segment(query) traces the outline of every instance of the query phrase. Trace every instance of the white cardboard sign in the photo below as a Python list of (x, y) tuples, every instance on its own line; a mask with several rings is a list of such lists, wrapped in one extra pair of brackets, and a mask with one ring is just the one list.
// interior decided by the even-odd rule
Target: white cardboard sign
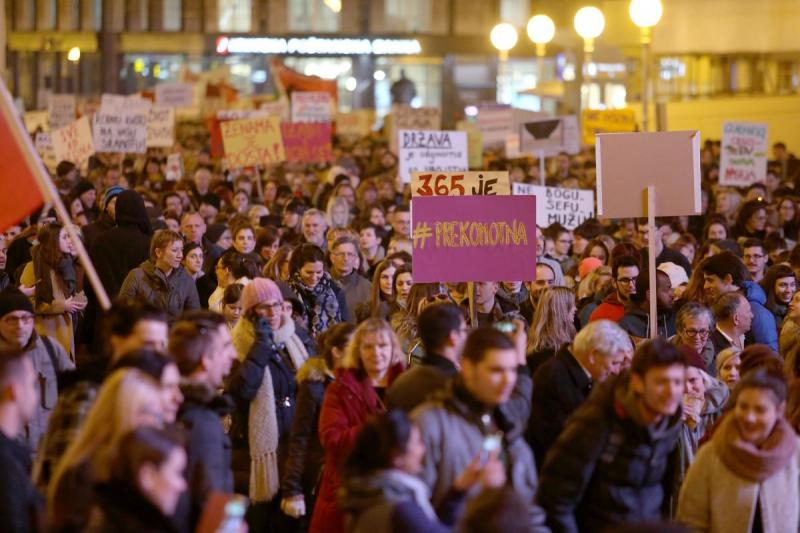
[(595, 216), (594, 190), (571, 189), (556, 187), (547, 187), (529, 184), (512, 183), (512, 195), (534, 195), (537, 199), (537, 207), (536, 211), (537, 225), (543, 228), (557, 222), (570, 230), (576, 227), (586, 220)]
[(147, 147), (171, 147), (174, 142), (175, 109), (170, 107), (151, 107), (148, 113), (147, 124)]
[(147, 143), (147, 113), (138, 111), (115, 113), (101, 111), (94, 115), (93, 133), (96, 152), (121, 153), (145, 153)]
[(155, 101), (156, 105), (165, 107), (188, 108), (193, 106), (194, 98), (194, 89), (192, 83), (173, 83), (160, 83), (155, 86)]
[(399, 175), (402, 183), (408, 183), (411, 178), (411, 172), (420, 171), (468, 171), (468, 145), (466, 132), (454, 131), (412, 130), (398, 130), (399, 154)]
[(745, 187), (758, 182), (763, 183), (766, 179), (768, 139), (768, 125), (763, 123), (725, 122), (723, 126), (723, 133), (721, 146), (719, 180), (722, 185), (740, 186)]
[(291, 110), (292, 122), (332, 122), (332, 108), (331, 95), (326, 92), (312, 92), (294, 91), (291, 96)]

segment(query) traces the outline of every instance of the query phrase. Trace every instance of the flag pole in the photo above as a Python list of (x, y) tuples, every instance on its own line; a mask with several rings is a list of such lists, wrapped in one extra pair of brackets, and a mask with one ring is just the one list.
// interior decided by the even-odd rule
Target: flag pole
[(5, 101), (5, 115), (4, 119), (12, 121), (9, 128), (12, 133), (17, 139), (19, 145), (23, 148), (22, 152), (26, 162), (36, 179), (38, 187), (43, 197), (44, 201), (52, 203), (57, 215), (75, 246), (79, 260), (96, 294), (99, 303), (103, 310), (108, 310), (111, 306), (109, 298), (90, 259), (81, 239), (76, 230), (52, 180), (44, 167), (41, 159), (36, 152), (28, 134), (21, 126), (19, 119), (13, 115), (9, 116), (8, 110), (14, 109), (12, 98), (4, 82), (0, 86), (2, 90), (2, 97)]

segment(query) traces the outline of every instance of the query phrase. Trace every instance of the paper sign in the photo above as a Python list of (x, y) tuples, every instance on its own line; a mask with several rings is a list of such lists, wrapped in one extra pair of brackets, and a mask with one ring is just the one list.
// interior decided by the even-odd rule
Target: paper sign
[(332, 142), (331, 143), (332, 129), (330, 123), (281, 123), (281, 132), (286, 160), (291, 162), (322, 163), (333, 161)]
[(49, 122), (48, 111), (31, 111), (24, 113), (23, 118), (28, 133), (33, 133), (38, 129), (44, 132), (49, 132)]
[(534, 280), (536, 272), (536, 198), (531, 196), (432, 196), (414, 198), (411, 203), (413, 232), (414, 282), (460, 282), (477, 281)]
[(255, 118), (265, 118), (270, 115), (265, 111), (259, 110), (219, 110), (216, 114), (218, 119), (223, 120), (239, 120)]
[(512, 120), (513, 112), (511, 107), (507, 105), (491, 103), (478, 105), (477, 125), (483, 136), (483, 147), (487, 148), (491, 147), (504, 146), (507, 134), (511, 132), (513, 119)]
[(571, 231), (585, 221), (595, 217), (594, 191), (588, 190), (571, 189), (556, 187), (547, 187), (529, 184), (513, 183), (512, 190), (514, 195), (534, 195), (537, 199), (537, 225), (544, 228), (554, 223), (559, 223)]
[(587, 109), (582, 111), (582, 139), (584, 144), (589, 145), (595, 145), (595, 135), (599, 133), (632, 132), (636, 131), (637, 125), (634, 111), (630, 109), (602, 110), (591, 110)]
[(175, 112), (174, 108), (160, 107), (153, 107), (149, 110), (147, 120), (147, 147), (171, 147), (174, 142)]
[(45, 165), (50, 171), (54, 170), (59, 162), (56, 157), (52, 142), (51, 134), (48, 132), (40, 131), (35, 134), (34, 145), (36, 150), (42, 159)]
[(648, 186), (655, 186), (656, 204), (655, 216), (680, 216), (701, 214), (700, 150), (700, 136), (698, 131), (678, 131), (674, 132), (598, 134), (596, 149), (598, 214), (603, 217), (619, 218), (647, 217), (646, 191)]
[(276, 117), (281, 121), (288, 122), (290, 119), (290, 111), (288, 102), (284, 99), (280, 99), (280, 100), (262, 103), (259, 107), (259, 109), (266, 112), (268, 116), (272, 116)]
[(228, 121), (220, 123), (221, 134), (224, 146), (225, 155), (229, 168), (237, 168), (249, 166), (276, 163), (286, 160), (282, 139), (279, 119), (272, 117), (251, 119)]
[(57, 161), (70, 161), (79, 166), (91, 156), (95, 151), (91, 130), (88, 117), (82, 117), (68, 126), (59, 129), (52, 132), (51, 138), (55, 155)]
[(153, 104), (149, 99), (143, 98), (138, 94), (128, 95), (129, 96), (104, 93), (101, 98), (100, 110), (107, 113), (130, 112), (137, 111), (146, 113)]
[(399, 135), (400, 140), (399, 157), (399, 176), (402, 182), (410, 182), (411, 172), (432, 170), (445, 171), (468, 171), (467, 137), (465, 132), (449, 131), (422, 131), (400, 130)]
[(768, 139), (768, 128), (766, 123), (724, 122), (721, 146), (719, 180), (721, 185), (739, 186), (743, 187), (766, 180)]
[(146, 152), (147, 136), (147, 114), (142, 111), (128, 111), (111, 113), (106, 111), (100, 111), (94, 115), (94, 144), (97, 152), (116, 153), (142, 153)]
[(168, 154), (165, 172), (165, 177), (167, 181), (178, 181), (182, 178), (183, 172), (183, 168), (182, 157), (180, 153), (174, 153), (169, 155)]
[(369, 134), (375, 121), (375, 115), (373, 110), (363, 109), (359, 109), (346, 113), (337, 113), (335, 117), (336, 131), (336, 135), (344, 136), (365, 137)]
[(520, 152), (538, 154), (541, 150), (547, 158), (562, 152), (574, 155), (580, 153), (580, 136), (577, 119), (574, 115), (539, 120), (523, 123), (520, 128)]
[(467, 132), (468, 154), (468, 163), (470, 169), (478, 169), (483, 167), (483, 155), (482, 134), (475, 123), (468, 122), (463, 120), (456, 123), (456, 130)]
[(487, 196), (511, 194), (509, 175), (508, 171), (470, 171), (468, 172), (437, 172), (431, 173), (413, 172), (411, 182), (412, 197), (429, 196), (465, 196), (482, 195)]
[(155, 86), (155, 101), (156, 105), (166, 107), (172, 107), (185, 108), (192, 107), (194, 100), (193, 96), (194, 89), (192, 83), (169, 82), (171, 83), (160, 83)]
[(441, 113), (440, 109), (432, 107), (415, 108), (405, 105), (393, 105), (391, 114), (387, 117), (389, 121), (388, 130), (390, 133), (390, 148), (393, 153), (398, 154), (398, 135), (400, 130), (441, 130)]
[(291, 94), (291, 104), (292, 122), (331, 122), (332, 118), (332, 102), (331, 95), (326, 92), (312, 92), (296, 91)]
[(50, 128), (52, 130), (61, 128), (69, 125), (75, 121), (76, 115), (76, 99), (75, 95), (69, 94), (51, 94), (48, 103), (48, 112)]

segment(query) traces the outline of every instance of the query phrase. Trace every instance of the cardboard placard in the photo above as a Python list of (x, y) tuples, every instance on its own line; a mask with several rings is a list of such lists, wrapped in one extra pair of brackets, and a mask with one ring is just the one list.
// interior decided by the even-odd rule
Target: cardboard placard
[(655, 186), (656, 199), (655, 216), (680, 216), (701, 214), (700, 135), (697, 130), (670, 132), (603, 134), (597, 136), (596, 154), (597, 174), (597, 206), (599, 216), (611, 218), (630, 218), (647, 216), (645, 196), (648, 186)]
[(423, 131), (399, 130), (399, 177), (402, 182), (409, 182), (411, 178), (411, 172), (432, 170), (441, 171), (468, 171), (467, 137), (465, 132), (451, 131)]
[(405, 105), (394, 105), (390, 114), (385, 118), (389, 121), (387, 129), (390, 134), (390, 149), (394, 154), (398, 154), (398, 135), (400, 130), (441, 130), (441, 112), (439, 108), (430, 107), (416, 108)]
[(347, 113), (337, 113), (335, 117), (336, 134), (342, 136), (365, 137), (370, 133), (375, 120), (375, 115), (374, 110), (366, 109), (358, 109)]
[(468, 163), (470, 169), (478, 169), (483, 167), (483, 146), (482, 142), (483, 136), (476, 124), (462, 120), (457, 122), (456, 127), (457, 131), (464, 131), (467, 133), (468, 153)]
[(331, 143), (332, 128), (330, 123), (281, 123), (281, 132), (286, 160), (291, 162), (324, 163), (333, 161), (332, 142)]
[(291, 112), (292, 122), (332, 122), (333, 107), (331, 95), (326, 92), (316, 92), (296, 91), (291, 93)]
[(279, 120), (273, 117), (228, 121), (220, 123), (221, 134), (227, 163), (230, 168), (239, 168), (249, 166), (277, 163), (285, 160), (285, 153), (283, 145)]
[(265, 111), (259, 110), (251, 110), (229, 109), (227, 110), (221, 110), (217, 111), (216, 115), (219, 120), (239, 120), (255, 118), (265, 118), (270, 115)]
[(153, 104), (150, 100), (142, 97), (138, 94), (127, 95), (120, 95), (105, 93), (101, 96), (100, 111), (107, 113), (134, 112), (147, 112)]
[(596, 110), (584, 109), (581, 117), (582, 129), (582, 138), (583, 144), (590, 145), (595, 145), (595, 135), (601, 133), (635, 132), (637, 128), (636, 120), (634, 111), (629, 109)]
[(416, 198), (411, 202), (412, 216), (412, 233), (415, 282), (460, 282), (479, 281), (534, 280), (536, 273), (536, 198), (531, 196), (430, 196)]
[(272, 116), (276, 117), (283, 122), (288, 122), (290, 119), (290, 107), (288, 102), (285, 99), (281, 99), (276, 101), (264, 102), (260, 104), (259, 109), (266, 112), (268, 116)]
[(94, 115), (93, 127), (95, 148), (97, 152), (118, 153), (145, 153), (147, 143), (147, 114), (142, 111), (107, 112), (102, 110)]
[(167, 83), (160, 83), (155, 86), (155, 101), (156, 105), (165, 107), (188, 108), (194, 106), (194, 88), (192, 83), (171, 82)]
[(48, 114), (50, 129), (53, 130), (67, 126), (74, 122), (76, 117), (76, 97), (72, 94), (50, 94), (48, 101)]
[(183, 176), (183, 163), (181, 153), (168, 154), (165, 172), (165, 180), (178, 182)]
[(91, 156), (95, 151), (92, 134), (88, 117), (82, 117), (66, 127), (56, 130), (51, 133), (51, 138), (55, 156), (57, 161), (70, 161), (79, 166)]
[(541, 150), (547, 158), (563, 152), (573, 155), (580, 153), (580, 133), (578, 127), (577, 116), (570, 115), (522, 123), (520, 130), (520, 152), (538, 154)]
[(175, 115), (175, 111), (173, 107), (151, 107), (148, 113), (147, 122), (147, 147), (171, 147), (174, 143)]
[(481, 195), (485, 196), (502, 195), (511, 195), (511, 189), (508, 171), (470, 171), (466, 172), (412, 172), (411, 189), (412, 197), (433, 196), (466, 196)]
[(476, 120), (477, 126), (483, 137), (483, 147), (486, 148), (504, 146), (506, 135), (512, 131), (513, 113), (512, 109), (509, 105), (492, 103), (486, 103), (478, 105), (478, 114)]
[(48, 132), (40, 131), (36, 133), (34, 140), (34, 145), (37, 152), (40, 156), (45, 165), (50, 171), (54, 171), (58, 163), (53, 146), (51, 134)]
[(34, 133), (37, 129), (37, 128), (44, 132), (50, 132), (48, 111), (43, 111), (32, 111), (24, 113), (23, 118), (27, 132), (30, 133)]
[(725, 185), (745, 187), (758, 182), (763, 183), (766, 179), (767, 168), (768, 128), (766, 123), (724, 122), (721, 145), (719, 179), (720, 185)]
[(519, 183), (512, 183), (512, 190), (514, 195), (534, 195), (537, 199), (537, 225), (544, 228), (554, 223), (559, 223), (571, 231), (586, 220), (595, 217), (594, 191), (590, 190), (572, 189), (557, 187), (549, 187)]

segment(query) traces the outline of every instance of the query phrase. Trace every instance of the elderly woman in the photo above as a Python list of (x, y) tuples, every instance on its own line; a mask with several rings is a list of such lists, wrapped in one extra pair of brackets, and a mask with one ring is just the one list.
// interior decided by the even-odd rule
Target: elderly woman
[(676, 317), (676, 335), (672, 337), (671, 342), (677, 347), (686, 347), (691, 349), (701, 357), (705, 366), (704, 370), (711, 376), (717, 376), (717, 369), (715, 363), (715, 356), (713, 344), (710, 340), (710, 335), (714, 327), (714, 318), (712, 313), (705, 305), (695, 302), (688, 302), (681, 307)]

